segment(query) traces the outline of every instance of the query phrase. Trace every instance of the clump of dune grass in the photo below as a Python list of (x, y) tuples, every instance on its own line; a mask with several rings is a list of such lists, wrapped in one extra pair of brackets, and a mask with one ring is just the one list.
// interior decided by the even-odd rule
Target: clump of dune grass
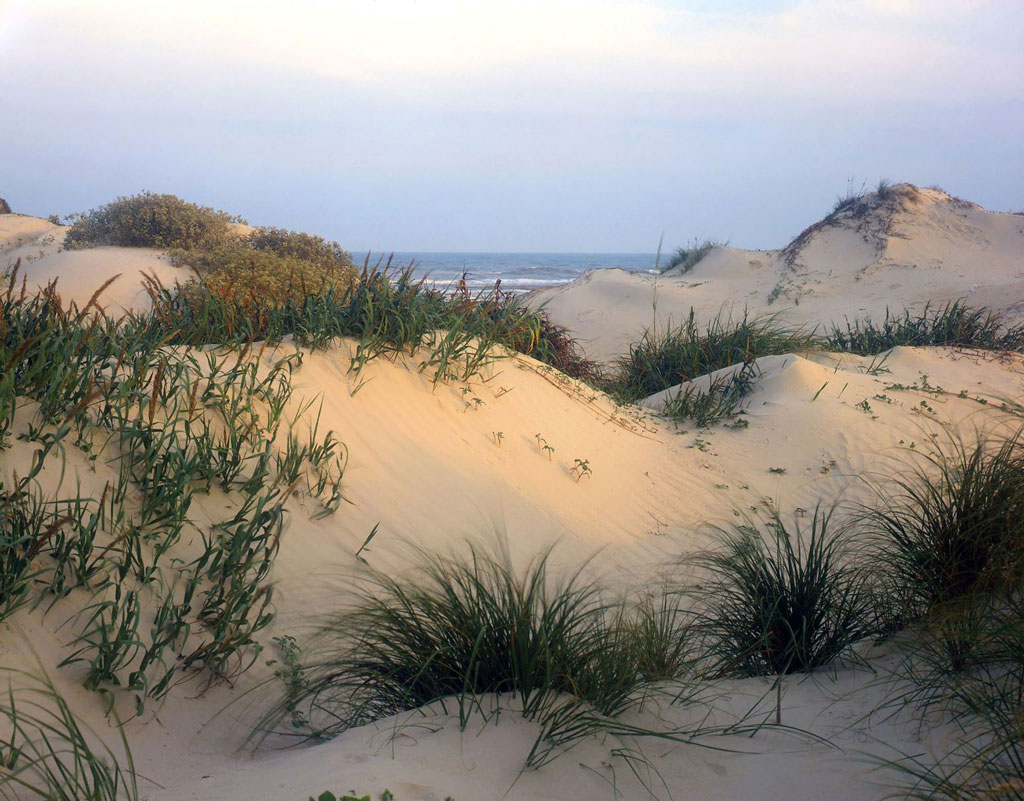
[(1001, 316), (989, 310), (970, 307), (962, 299), (934, 309), (928, 303), (919, 313), (913, 314), (907, 309), (900, 315), (891, 314), (888, 310), (882, 323), (874, 323), (870, 318), (848, 322), (844, 328), (835, 325), (826, 336), (826, 345), (830, 350), (872, 355), (880, 353), (899, 345), (912, 346), (946, 346), (967, 347), (999, 351), (1021, 351), (1024, 347), (1024, 325), (1007, 326)]
[(684, 274), (690, 271), (714, 248), (723, 246), (724, 243), (708, 239), (701, 242), (695, 241), (690, 247), (678, 247), (671, 255), (660, 271), (664, 273), (669, 272), (675, 272), (679, 274)]
[[(928, 713), (934, 721), (937, 715), (955, 726), (956, 735), (952, 747), (934, 759), (910, 754), (885, 762), (897, 771), (896, 788), (901, 797), (920, 799), (1022, 801), (1024, 795), (1024, 600), (1019, 589), (998, 599), (988, 596), (975, 596), (934, 615), (903, 640), (904, 658), (896, 672), (896, 688), (886, 707), (900, 709), (909, 707), (919, 719)], [(951, 653), (951, 640), (964, 646)]]
[(879, 554), (875, 568), (883, 580), (883, 597), (888, 597), (887, 628), (891, 630), (909, 622), (909, 628), (896, 639), (904, 657), (896, 669), (887, 709), (912, 709), (919, 718), (930, 712), (957, 726), (953, 747), (936, 760), (910, 754), (886, 763), (897, 770), (900, 797), (920, 799), (995, 799), (1017, 801), (1024, 799), (1024, 540), (1024, 446), (1020, 431), (1008, 437), (979, 435), (970, 442), (950, 433), (930, 455), (919, 454), (881, 508), (866, 515), (866, 524), (878, 540)]
[(76, 717), (68, 703), (49, 680), (20, 671), (2, 668), (0, 674), (8, 680), (7, 692), (0, 698), (0, 719), (5, 730), (0, 745), (0, 794), (9, 799), (41, 799), (45, 801), (131, 801), (138, 798), (135, 770), (127, 738), (120, 727), (120, 747), (118, 751), (105, 744)]
[(750, 392), (754, 385), (755, 380), (753, 368), (750, 364), (746, 364), (732, 373), (712, 379), (706, 388), (691, 383), (686, 388), (668, 397), (662, 411), (670, 418), (678, 422), (690, 422), (699, 427), (708, 427), (724, 421), (734, 421), (731, 425), (747, 424), (742, 420), (737, 420), (738, 415), (742, 413), (741, 405), (744, 399)]
[(680, 326), (646, 330), (638, 343), (631, 346), (628, 355), (619, 360), (616, 374), (612, 380), (614, 392), (629, 401), (640, 399), (722, 368), (750, 362), (762, 356), (805, 350), (814, 347), (817, 343), (813, 335), (802, 328), (786, 326), (775, 316), (750, 317), (747, 312), (737, 321), (721, 312), (703, 327), (699, 326), (692, 308), (688, 319)]
[(878, 546), (879, 575), (885, 577), (893, 604), (891, 629), (977, 596), (1003, 592), (1019, 585), (1024, 575), (1024, 443), (1019, 432), (1003, 440), (980, 435), (973, 445), (953, 433), (935, 441), (933, 453), (914, 452), (913, 462), (893, 478), (895, 489), (886, 489), (883, 504), (863, 514), (862, 524)]
[(625, 611), (620, 603), (606, 600), (597, 584), (583, 579), (578, 571), (557, 582), (549, 574), (549, 549), (519, 572), (506, 559), (470, 550), (466, 558), (419, 555), (422, 564), (412, 576), (396, 577), (373, 571), (358, 587), (349, 606), (330, 615), (307, 650), (302, 675), (264, 721), (269, 729), (291, 719), (295, 736), (320, 739), (389, 715), (434, 704), (454, 705), (464, 726), (471, 713), (490, 714), (484, 696), (514, 699), (525, 718), (538, 722), (542, 731), (527, 762), (544, 763), (553, 748), (565, 747), (642, 703), (649, 682), (677, 677), (689, 663), (687, 631), (678, 607), (652, 600)]
[(872, 632), (874, 624), (868, 573), (852, 565), (846, 529), (834, 520), (835, 509), (827, 510), (815, 509), (808, 533), (794, 525), (791, 529), (777, 513), (765, 526), (751, 522), (721, 531), (718, 547), (687, 560), (703, 572), (692, 591), (712, 673), (718, 675), (745, 676), (779, 675), (810, 671), (828, 665), (851, 652), (852, 645)]

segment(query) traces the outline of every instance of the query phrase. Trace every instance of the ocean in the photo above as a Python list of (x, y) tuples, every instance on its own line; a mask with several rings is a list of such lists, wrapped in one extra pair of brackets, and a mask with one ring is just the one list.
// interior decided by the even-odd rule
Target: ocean
[[(414, 264), (414, 272), (438, 288), (453, 286), (465, 274), (467, 287), (471, 292), (494, 287), (496, 280), (501, 278), (501, 289), (513, 292), (525, 292), (571, 281), (589, 270), (616, 267), (635, 272), (654, 272), (656, 257), (655, 253), (531, 253), (395, 252), (393, 262), (396, 266), (407, 266), (411, 260)], [(371, 260), (375, 261), (381, 254), (371, 254)]]

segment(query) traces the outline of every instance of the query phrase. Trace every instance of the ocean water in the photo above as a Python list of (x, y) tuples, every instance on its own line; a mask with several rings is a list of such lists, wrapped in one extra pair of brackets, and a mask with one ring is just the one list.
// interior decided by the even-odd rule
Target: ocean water
[[(654, 272), (656, 255), (652, 253), (529, 253), (401, 252), (394, 254), (393, 264), (404, 267), (412, 262), (416, 274), (439, 288), (453, 286), (465, 274), (466, 286), (471, 291), (493, 288), (499, 278), (504, 291), (523, 292), (569, 282), (591, 269), (616, 267), (635, 272)], [(380, 254), (372, 254), (371, 259), (376, 260)]]

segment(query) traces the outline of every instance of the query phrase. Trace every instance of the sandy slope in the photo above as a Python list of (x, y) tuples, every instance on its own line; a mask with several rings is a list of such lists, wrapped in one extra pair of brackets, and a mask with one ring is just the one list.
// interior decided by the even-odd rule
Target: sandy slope
[(535, 305), (544, 304), (555, 321), (576, 332), (591, 357), (606, 360), (627, 351), (644, 327), (681, 322), (693, 308), (701, 321), (725, 310), (741, 316), (745, 307), (753, 313), (778, 313), (787, 321), (814, 326), (865, 316), (883, 317), (887, 307), (898, 311), (965, 298), (971, 304), (1007, 312), (1010, 319), (1024, 320), (1024, 215), (991, 212), (933, 189), (919, 189), (902, 183), (885, 200), (868, 194), (864, 213), (852, 210), (814, 224), (782, 250), (750, 251), (727, 247), (715, 248), (688, 273), (653, 276), (617, 270), (596, 270), (565, 286), (540, 290), (532, 295)]
[[(374, 523), (382, 529), (366, 555), (372, 565), (391, 571), (407, 569), (406, 543), (441, 551), (468, 539), (487, 545), (499, 530), (519, 563), (558, 539), (557, 562), (573, 566), (596, 553), (592, 567), (619, 590), (637, 592), (658, 573), (677, 573), (673, 559), (705, 543), (704, 523), (766, 514), (770, 504), (788, 512), (843, 493), (850, 500), (869, 497), (861, 478), (884, 475), (891, 457), (912, 442), (923, 449), (942, 421), (991, 422), (992, 400), (1024, 397), (1021, 361), (953, 351), (898, 349), (886, 362), (887, 373), (866, 374), (869, 359), (787, 356), (764, 360), (744, 429), (685, 433), (639, 412), (624, 420), (610, 403), (571, 383), (561, 383), (529, 358), (504, 361), (488, 383), (432, 389), (412, 359), (370, 364), (359, 388), (346, 372), (350, 351), (344, 343), (327, 352), (308, 354), (297, 375), (301, 392), (323, 395), (322, 428), (333, 428), (351, 449), (345, 483), (347, 505), (331, 518), (310, 521), (311, 510), (296, 502), (276, 571), (279, 620), (265, 635), (302, 632), (360, 566), (352, 556)], [(251, 757), (237, 752), (267, 694), (238, 698), (264, 671), (254, 670), (234, 690), (221, 686), (196, 699), (194, 685), (181, 686), (154, 715), (127, 727), (147, 797), (154, 799), (303, 798), (329, 788), (366, 791), (387, 786), (402, 799), (612, 798), (612, 768), (626, 798), (642, 797), (625, 764), (611, 755), (616, 741), (592, 742), (540, 770), (518, 775), (537, 729), (506, 713), (497, 727), (474, 727), (462, 734), (449, 716), (406, 716), (353, 732), (322, 748)], [(826, 788), (835, 799), (871, 799), (880, 795), (857, 751), (875, 736), (907, 751), (921, 748), (910, 724), (879, 724), (866, 731), (848, 731), (880, 696), (868, 673), (842, 672), (838, 684), (825, 677), (792, 686), (786, 694), (787, 721), (838, 740), (839, 748), (773, 735), (708, 743), (756, 753), (744, 755), (658, 742), (644, 746), (676, 798), (699, 785), (705, 798), (818, 797)], [(32, 664), (19, 631), (51, 667), (65, 655), (67, 605), (46, 614), (21, 610), (10, 622), (4, 644), (6, 665)], [(50, 670), (95, 728), (109, 732), (99, 699), (75, 686), (75, 669)], [(99, 491), (111, 467), (99, 464), (92, 473), (72, 449), (64, 488), (81, 476), (84, 491)], [(767, 691), (762, 681), (730, 684), (729, 704), (738, 711)], [(23, 470), (32, 449), (19, 442), (4, 456), (4, 468)], [(567, 471), (576, 455), (589, 458), (594, 475), (576, 483)], [(536, 446), (539, 432), (557, 448), (550, 462)], [(201, 502), (211, 520), (222, 510), (222, 497)], [(667, 721), (697, 714), (685, 706), (663, 711)], [(47, 469), (54, 489), (59, 466)], [(872, 411), (857, 407), (866, 398)]]
[(0, 215), (0, 270), (21, 261), (19, 279), (26, 279), (30, 288), (44, 286), (58, 279), (57, 289), (64, 301), (84, 305), (105, 282), (118, 276), (102, 295), (100, 302), (109, 313), (115, 316), (124, 310), (148, 308), (148, 297), (142, 289), (143, 275), (153, 275), (168, 286), (187, 278), (187, 272), (172, 266), (167, 257), (156, 249), (104, 247), (67, 251), (61, 249), (66, 228), (28, 215)]

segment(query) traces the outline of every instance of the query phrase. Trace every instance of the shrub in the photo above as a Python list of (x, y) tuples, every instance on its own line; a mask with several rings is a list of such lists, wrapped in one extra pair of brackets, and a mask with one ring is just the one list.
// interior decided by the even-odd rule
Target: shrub
[(851, 554), (844, 540), (845, 530), (833, 525), (833, 510), (826, 511), (816, 508), (808, 538), (803, 538), (798, 528), (791, 533), (777, 513), (764, 529), (749, 523), (721, 533), (720, 548), (687, 560), (708, 573), (691, 592), (697, 605), (700, 629), (704, 632), (713, 672), (719, 675), (755, 676), (791, 674), (827, 665), (850, 651), (852, 645), (873, 631), (873, 616), (867, 574), (846, 564)]
[(629, 355), (619, 360), (612, 387), (626, 400), (634, 401), (722, 368), (752, 361), (762, 356), (804, 350), (816, 346), (817, 342), (813, 336), (802, 329), (783, 326), (776, 316), (749, 317), (746, 311), (739, 322), (720, 314), (711, 320), (703, 330), (697, 326), (692, 308), (688, 320), (680, 326), (659, 331), (650, 328), (644, 332), (639, 343), (631, 346)]
[(171, 253), (173, 263), (191, 268), (212, 293), (225, 297), (236, 297), (246, 302), (262, 305), (266, 303), (280, 304), (289, 299), (298, 302), (310, 295), (322, 295), (332, 286), (341, 292), (353, 285), (359, 275), (350, 263), (327, 266), (295, 256), (284, 255), (271, 251), (258, 250), (238, 240), (226, 240), (216, 244), (193, 250), (176, 250)]
[(870, 318), (847, 323), (845, 330), (835, 325), (827, 337), (827, 347), (833, 350), (868, 355), (878, 354), (899, 345), (914, 346), (959, 346), (1001, 351), (1024, 351), (1024, 325), (1009, 327), (1004, 324), (1001, 316), (986, 309), (971, 309), (962, 299), (933, 310), (928, 303), (920, 313), (913, 315), (906, 309), (901, 317), (893, 315), (887, 310), (882, 325), (875, 324)]
[(226, 236), (226, 225), (232, 218), (224, 212), (190, 203), (170, 194), (159, 194), (146, 191), (133, 196), (120, 198), (78, 217), (67, 232), (63, 246), (69, 250), (104, 245), (174, 249), (193, 249), (212, 245), (224, 240)]
[(281, 258), (297, 260), (315, 265), (327, 273), (338, 272), (353, 272), (354, 266), (350, 254), (343, 250), (337, 242), (326, 240), (319, 236), (274, 227), (261, 227), (253, 231), (244, 241), (255, 250), (275, 254)]
[(895, 607), (891, 628), (980, 594), (998, 593), (1018, 587), (1024, 575), (1024, 444), (1019, 433), (1000, 442), (981, 436), (973, 446), (950, 434), (947, 444), (938, 443), (932, 456), (915, 451), (917, 461), (895, 479), (895, 489), (880, 509), (865, 511), (862, 521), (877, 544), (880, 575), (885, 575)]
[(0, 198), (0, 214), (11, 214), (12, 212), (11, 208), (6, 199)]

